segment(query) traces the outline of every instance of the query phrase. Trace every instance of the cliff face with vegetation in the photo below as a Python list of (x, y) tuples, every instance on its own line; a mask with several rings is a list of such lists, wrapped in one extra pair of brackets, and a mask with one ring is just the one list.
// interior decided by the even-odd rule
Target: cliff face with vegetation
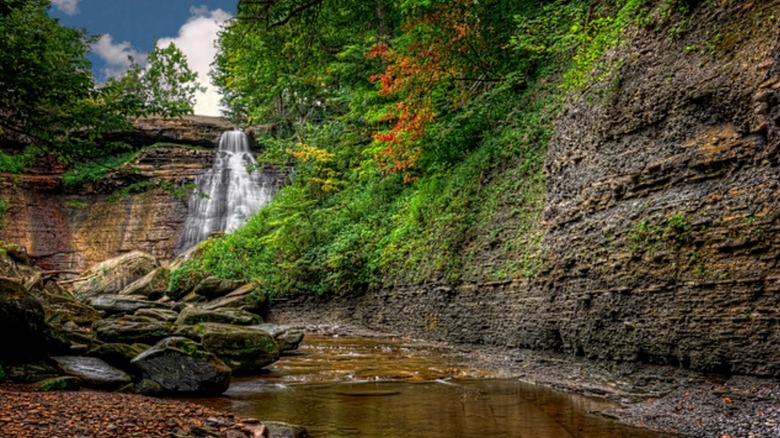
[(780, 47), (773, 12), (778, 4), (734, 2), (726, 6), (697, 8), (690, 18), (690, 28), (680, 39), (659, 39), (638, 30), (605, 60), (618, 70), (575, 101), (569, 103), (557, 123), (546, 161), (548, 197), (545, 206), (546, 294), (559, 312), (552, 320), (560, 333), (562, 349), (591, 357), (668, 363), (731, 372), (780, 375), (780, 355), (770, 347), (780, 341), (777, 329), (780, 283), (780, 184), (779, 159)]
[[(440, 281), (399, 282), (345, 299), (311, 299), (319, 312), (339, 319), (356, 318), (374, 327), (386, 327), (420, 336), (464, 342), (558, 351), (589, 358), (673, 365), (708, 371), (780, 376), (780, 334), (776, 328), (780, 318), (780, 217), (780, 175), (778, 155), (780, 144), (780, 50), (776, 12), (779, 3), (774, 2), (712, 2), (695, 7), (685, 22), (654, 29), (630, 28), (600, 62), (603, 74), (582, 92), (571, 95), (556, 119), (545, 162), (546, 190), (535, 271), (526, 279), (496, 276), (512, 257), (501, 244), (521, 234), (518, 206), (507, 200), (462, 251), (474, 255), (464, 283)], [(481, 176), (488, 185), (500, 183), (504, 167), (490, 177)], [(498, 235), (498, 245), (489, 244)]]
[(7, 205), (0, 231), (0, 240), (24, 245), (40, 267), (49, 270), (83, 270), (96, 263), (125, 252), (140, 250), (150, 253), (162, 260), (169, 260), (173, 257), (174, 247), (187, 216), (187, 201), (195, 176), (211, 167), (215, 149), (188, 148), (171, 143), (200, 144), (214, 148), (226, 122), (217, 123), (189, 118), (169, 120), (147, 119), (136, 123), (136, 129), (115, 136), (138, 147), (164, 140), (168, 143), (144, 149), (127, 162), (110, 169), (107, 163), (97, 163), (86, 170), (83, 179), (69, 185), (69, 174), (42, 168), (37, 174), (4, 174), (0, 183), (0, 197)]

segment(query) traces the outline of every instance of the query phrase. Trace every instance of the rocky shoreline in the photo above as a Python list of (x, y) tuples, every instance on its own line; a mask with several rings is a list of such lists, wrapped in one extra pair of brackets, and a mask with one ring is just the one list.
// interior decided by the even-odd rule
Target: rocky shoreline
[[(636, 363), (618, 363), (603, 361), (594, 361), (563, 354), (520, 349), (507, 349), (481, 345), (455, 345), (473, 358), (475, 367), (489, 370), (496, 378), (514, 378), (533, 384), (546, 386), (561, 391), (606, 399), (614, 403), (615, 408), (596, 414), (630, 425), (665, 433), (671, 436), (731, 438), (765, 438), (780, 437), (780, 380), (745, 376), (727, 376), (702, 373), (680, 368)], [(314, 309), (281, 310), (272, 308), (270, 321), (302, 328), (305, 332), (332, 335), (388, 336), (388, 334), (354, 325), (349, 321), (326, 319)]]
[[(178, 283), (177, 288), (169, 288), (171, 266), (163, 266), (151, 255), (135, 251), (104, 261), (74, 279), (55, 281), (52, 273), (37, 269), (23, 246), (5, 244), (0, 247), (0, 402), (0, 437), (21, 436), (212, 436), (217, 437), (306, 436), (305, 430), (249, 420), (164, 399), (143, 397), (194, 397), (219, 395), (227, 390), (233, 375), (258, 373), (301, 342), (304, 333), (293, 328), (264, 323), (261, 314), (264, 305), (246, 300), (253, 287), (241, 283), (202, 276)], [(176, 263), (185, 263), (186, 255)]]

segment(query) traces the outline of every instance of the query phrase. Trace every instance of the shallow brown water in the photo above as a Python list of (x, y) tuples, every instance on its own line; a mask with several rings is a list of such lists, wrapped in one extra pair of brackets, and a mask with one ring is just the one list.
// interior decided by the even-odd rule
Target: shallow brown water
[(283, 358), (264, 375), (236, 379), (224, 397), (197, 401), (243, 416), (305, 425), (313, 437), (409, 437), (428, 438), (451, 437), (610, 438), (624, 437), (657, 438), (663, 435), (626, 427), (592, 413), (610, 407), (605, 401), (561, 393), (508, 378), (496, 378), (500, 373), (475, 368), (465, 353), (437, 345), (392, 338), (326, 337), (309, 335), (297, 353)]

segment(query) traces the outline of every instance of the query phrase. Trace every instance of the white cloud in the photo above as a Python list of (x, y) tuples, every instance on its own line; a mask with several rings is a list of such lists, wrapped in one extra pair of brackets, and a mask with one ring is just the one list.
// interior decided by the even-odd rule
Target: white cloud
[(125, 73), (131, 64), (130, 58), (132, 57), (136, 62), (143, 65), (146, 61), (147, 55), (143, 53), (138, 52), (129, 42), (125, 41), (118, 43), (114, 43), (113, 38), (110, 34), (103, 34), (96, 42), (92, 44), (92, 51), (105, 62), (105, 66), (100, 70), (105, 79), (118, 77)]
[(215, 44), (217, 39), (218, 33), (223, 23), (233, 16), (221, 9), (211, 10), (204, 6), (190, 8), (191, 18), (179, 29), (178, 36), (170, 38), (161, 38), (158, 42), (158, 47), (166, 47), (173, 42), (186, 56), (191, 69), (198, 73), (198, 81), (208, 89), (204, 93), (199, 92), (196, 96), (195, 114), (216, 116), (220, 115), (219, 105), (220, 95), (216, 87), (211, 85), (208, 73), (217, 51)]
[(51, 4), (67, 15), (72, 16), (79, 12), (78, 9), (78, 4), (80, 0), (52, 0)]

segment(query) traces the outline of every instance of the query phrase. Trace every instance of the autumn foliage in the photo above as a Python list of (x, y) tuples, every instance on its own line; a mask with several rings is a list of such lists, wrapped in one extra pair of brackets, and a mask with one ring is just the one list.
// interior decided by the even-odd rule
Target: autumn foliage
[(451, 4), (438, 4), (427, 8), (407, 19), (402, 28), (405, 37), (396, 40), (393, 47), (382, 41), (368, 51), (367, 57), (381, 59), (387, 65), (384, 71), (369, 77), (369, 81), (379, 85), (379, 95), (399, 99), (380, 120), (391, 125), (389, 129), (373, 133), (373, 139), (378, 145), (375, 149), (375, 160), (384, 173), (404, 173), (404, 179), (408, 182), (415, 179), (412, 174), (416, 164), (424, 151), (424, 136), (429, 125), (443, 112), (458, 108), (473, 90), (473, 84), (484, 81), (491, 76), (492, 64), (485, 55), (490, 53), (489, 42), (482, 37), (485, 32), (482, 26), (473, 2), (465, 0), (456, 0)]

